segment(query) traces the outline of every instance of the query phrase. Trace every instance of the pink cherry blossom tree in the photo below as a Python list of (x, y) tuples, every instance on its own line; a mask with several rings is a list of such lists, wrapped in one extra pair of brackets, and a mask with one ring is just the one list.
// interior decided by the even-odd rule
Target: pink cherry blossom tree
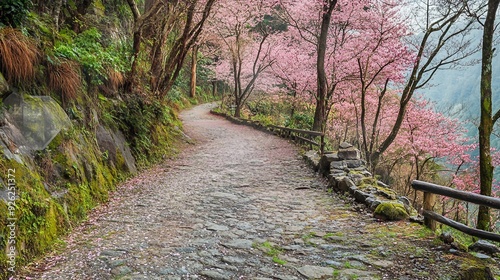
[(276, 6), (268, 1), (260, 0), (248, 1), (236, 0), (234, 1), (222, 1), (218, 2), (215, 9), (219, 12), (211, 19), (211, 28), (220, 41), (220, 60), (215, 70), (219, 79), (233, 84), (233, 96), (235, 107), (235, 116), (240, 117), (242, 107), (253, 91), (257, 89), (267, 90), (272, 84), (273, 76), (268, 73), (271, 66), (276, 62), (277, 43), (276, 38), (282, 30), (276, 26), (272, 16)]
[[(404, 81), (404, 73), (413, 58), (413, 54), (408, 49), (403, 41), (408, 34), (406, 24), (398, 12), (401, 8), (396, 2), (390, 1), (378, 2), (374, 1), (365, 14), (363, 18), (358, 19), (357, 23), (361, 38), (355, 41), (353, 48), (357, 51), (357, 81), (353, 81), (359, 89), (360, 97), (360, 122), (362, 138), (362, 149), (369, 164), (373, 150), (377, 147), (376, 140), (380, 116), (385, 95), (388, 91), (388, 86), (396, 87)], [(369, 106), (376, 109), (371, 118), (367, 118), (367, 100), (369, 94), (373, 94), (374, 101)], [(367, 123), (371, 123), (371, 127), (367, 128)]]
[(403, 124), (408, 106), (412, 99), (415, 92), (428, 85), (432, 80), (434, 73), (444, 68), (455, 66), (463, 59), (469, 56), (478, 49), (468, 33), (474, 25), (475, 21), (467, 16), (471, 7), (467, 0), (454, 3), (444, 3), (438, 0), (430, 0), (421, 2), (409, 1), (403, 4), (412, 9), (407, 9), (414, 17), (409, 18), (414, 24), (414, 37), (408, 43), (411, 49), (415, 51), (416, 56), (413, 61), (401, 92), (397, 117), (393, 123), (390, 133), (381, 140), (381, 144), (371, 154), (370, 162), (376, 165), (381, 156), (394, 142)]

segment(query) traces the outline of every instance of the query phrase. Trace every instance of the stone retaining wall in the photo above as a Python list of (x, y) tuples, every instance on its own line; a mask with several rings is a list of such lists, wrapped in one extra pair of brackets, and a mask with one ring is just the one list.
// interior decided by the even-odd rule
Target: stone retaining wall
[(400, 196), (386, 184), (376, 179), (368, 170), (366, 166), (366, 162), (360, 158), (360, 152), (350, 144), (345, 142), (340, 145), (338, 152), (326, 152), (322, 157), (316, 151), (308, 151), (304, 156), (313, 169), (321, 174), (328, 179), (328, 187), (338, 192), (347, 193), (351, 195), (357, 202), (365, 204), (369, 209), (373, 211), (375, 216), (382, 219), (391, 220), (400, 220), (409, 218), (413, 221), (421, 222), (423, 218), (418, 215), (416, 210), (411, 206), (408, 198)]

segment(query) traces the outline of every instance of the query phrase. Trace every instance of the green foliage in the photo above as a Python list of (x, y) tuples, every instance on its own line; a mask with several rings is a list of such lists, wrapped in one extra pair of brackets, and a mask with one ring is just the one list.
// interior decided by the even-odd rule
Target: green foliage
[(99, 30), (93, 27), (86, 30), (80, 34), (76, 34), (72, 31), (65, 29), (60, 32), (59, 40), (54, 44), (54, 56), (77, 61), (82, 65), (85, 74), (90, 82), (95, 85), (102, 84), (104, 79), (108, 76), (107, 69), (112, 69), (118, 72), (125, 72), (129, 70), (131, 66), (129, 60), (130, 47), (120, 42), (111, 44), (106, 47), (101, 43), (101, 39), (102, 35)]
[(2, 0), (0, 3), (0, 24), (13, 27), (19, 27), (24, 19), (25, 19), (33, 3), (29, 0)]
[(285, 120), (284, 125), (287, 127), (302, 129), (309, 129), (312, 127), (314, 119), (312, 112), (298, 112), (291, 115), (293, 116), (288, 116)]
[(252, 119), (262, 119), (273, 124), (287, 127), (307, 130), (311, 128), (314, 120), (313, 114), (313, 110), (303, 105), (293, 105), (293, 102), (285, 101), (274, 101), (266, 98), (259, 100), (255, 100), (247, 102), (247, 107), (254, 116)]
[(112, 108), (113, 119), (119, 124), (119, 128), (126, 136), (135, 157), (140, 165), (144, 166), (162, 159), (166, 151), (170, 150), (175, 137), (180, 134), (180, 130), (181, 124), (174, 110), (167, 104), (156, 99), (147, 102), (139, 97), (131, 97), (125, 102)]
[(197, 70), (197, 80), (201, 83), (209, 83), (210, 79), (215, 76), (215, 72), (208, 66), (211, 66), (214, 62), (212, 58), (206, 57), (202, 55), (199, 51), (198, 55)]
[(267, 116), (262, 114), (258, 114), (254, 116), (253, 115), (252, 120), (257, 121), (259, 121), (261, 124), (266, 126), (274, 124), (274, 121), (271, 116)]

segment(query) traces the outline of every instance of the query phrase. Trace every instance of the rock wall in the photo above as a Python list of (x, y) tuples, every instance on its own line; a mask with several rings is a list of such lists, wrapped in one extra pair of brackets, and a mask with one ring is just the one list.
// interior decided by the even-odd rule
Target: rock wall
[[(44, 117), (55, 110), (51, 107), (24, 112), (20, 106), (0, 105), (0, 148), (2, 154), (0, 161), (0, 252), (5, 252), (0, 255), (0, 279), (5, 279), (30, 261), (52, 249), (55, 242), (85, 218), (89, 210), (108, 199), (109, 193), (115, 189), (118, 183), (137, 172), (136, 160), (141, 155), (147, 158), (147, 162), (142, 161), (141, 166), (151, 163), (173, 153), (176, 141), (180, 140), (180, 133), (174, 130), (179, 121), (169, 112), (170, 119), (156, 117), (151, 111), (158, 111), (156, 107), (137, 110), (139, 115), (144, 111), (151, 116), (147, 127), (141, 119), (134, 119), (134, 123), (126, 122), (113, 116), (112, 122), (104, 120), (103, 115), (110, 115), (115, 107), (101, 105), (106, 101), (99, 99), (100, 104), (89, 102), (84, 94), (82, 100), (66, 106), (66, 111), (59, 107), (57, 111), (67, 119), (70, 125), (60, 130), (46, 130), (55, 122)], [(154, 157), (139, 150), (132, 151), (132, 141), (148, 141), (122, 129), (137, 130), (137, 126), (146, 132), (151, 139), (146, 143), (148, 148), (159, 155)], [(9, 86), (0, 72), (0, 94), (4, 99), (17, 91), (22, 96), (22, 90)], [(118, 104), (117, 106), (128, 107), (124, 100), (108, 100), (106, 104)], [(20, 114), (15, 115), (13, 110), (21, 110)], [(24, 141), (27, 136), (35, 141)], [(26, 94), (25, 98), (38, 100)], [(55, 102), (50, 102), (51, 106), (59, 105)], [(50, 98), (46, 96), (39, 100)]]
[(399, 196), (386, 184), (378, 180), (369, 172), (365, 161), (361, 159), (359, 150), (358, 150), (350, 144), (345, 142), (340, 145), (338, 152), (327, 152), (321, 156), (315, 151), (308, 151), (304, 156), (313, 168), (328, 179), (328, 187), (334, 191), (350, 194), (357, 202), (365, 204), (369, 209), (373, 211), (375, 216), (382, 219), (391, 220), (399, 220), (411, 218), (411, 220), (421, 222), (422, 220), (415, 209), (413, 209), (407, 197)]

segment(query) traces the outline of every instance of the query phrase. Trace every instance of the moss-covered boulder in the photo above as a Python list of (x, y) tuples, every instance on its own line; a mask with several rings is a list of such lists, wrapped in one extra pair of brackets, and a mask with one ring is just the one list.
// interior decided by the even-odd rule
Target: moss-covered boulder
[(403, 204), (395, 201), (384, 201), (378, 205), (374, 212), (374, 216), (381, 219), (395, 221), (399, 220), (403, 220), (409, 218), (409, 215), (406, 210)]
[(495, 280), (495, 278), (491, 270), (488, 266), (475, 262), (477, 263), (474, 263), (464, 264), (460, 273), (460, 279), (463, 280), (477, 279), (490, 280)]

